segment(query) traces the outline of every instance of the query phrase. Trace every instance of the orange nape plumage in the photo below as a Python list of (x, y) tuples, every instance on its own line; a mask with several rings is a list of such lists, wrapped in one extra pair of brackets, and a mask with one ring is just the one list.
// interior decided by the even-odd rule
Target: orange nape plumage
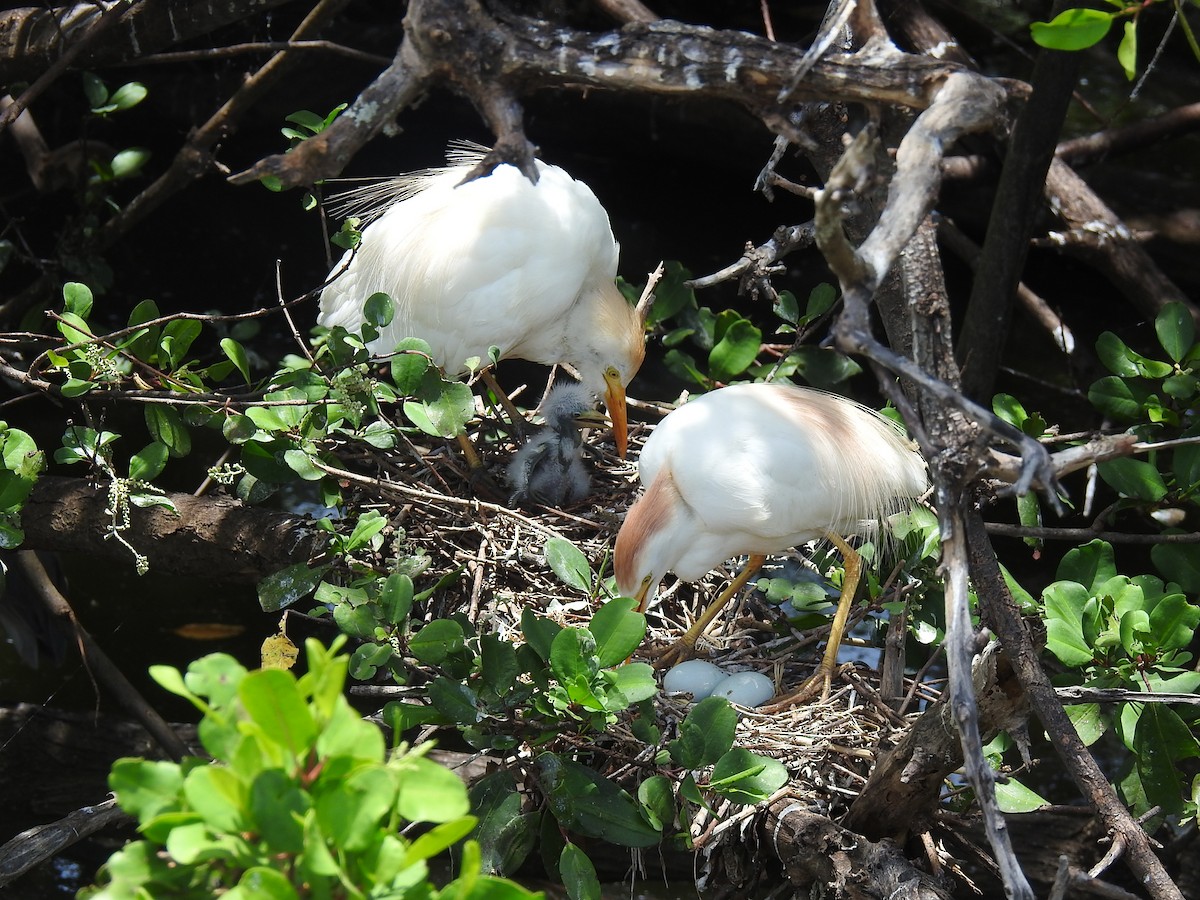
[(846, 577), (826, 652), (817, 674), (804, 689), (809, 694), (822, 685), (827, 693), (839, 644), (861, 569), (858, 555), (841, 536), (872, 532), (887, 515), (905, 508), (928, 489), (926, 465), (914, 446), (889, 419), (844, 397), (794, 385), (774, 383), (729, 386), (698, 397), (666, 416), (645, 444), (638, 465), (645, 492), (628, 512), (616, 540), (614, 564), (618, 592), (637, 599), (644, 610), (668, 571), (687, 581), (696, 580), (729, 558), (749, 555), (745, 570), (665, 655), (663, 661), (690, 655), (700, 634), (725, 604), (752, 577), (766, 556), (817, 539), (830, 539), (846, 558)]

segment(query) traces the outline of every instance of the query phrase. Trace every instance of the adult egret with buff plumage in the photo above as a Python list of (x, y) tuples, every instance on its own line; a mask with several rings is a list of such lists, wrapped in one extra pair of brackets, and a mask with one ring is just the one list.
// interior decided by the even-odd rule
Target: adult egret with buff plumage
[(644, 611), (667, 571), (692, 582), (730, 558), (749, 555), (745, 569), (664, 656), (663, 661), (690, 655), (700, 634), (728, 601), (750, 580), (767, 556), (819, 538), (831, 541), (845, 557), (845, 578), (826, 650), (818, 671), (803, 689), (807, 695), (819, 687), (827, 694), (844, 628), (861, 572), (861, 557), (844, 539), (845, 535), (869, 533), (889, 514), (903, 509), (927, 491), (928, 479), (925, 462), (909, 440), (885, 417), (844, 397), (798, 386), (777, 383), (734, 385), (702, 395), (667, 415), (645, 443), (638, 465), (644, 493), (627, 513), (616, 542), (614, 564), (618, 592), (637, 599)]

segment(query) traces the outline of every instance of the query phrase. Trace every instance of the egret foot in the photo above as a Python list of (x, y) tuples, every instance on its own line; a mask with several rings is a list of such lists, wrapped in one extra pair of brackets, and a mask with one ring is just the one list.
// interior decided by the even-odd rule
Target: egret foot
[(847, 664), (834, 670), (827, 669), (822, 665), (799, 689), (778, 699), (771, 703), (757, 708), (758, 712), (769, 714), (781, 712), (811, 700), (819, 694), (819, 702), (823, 703), (828, 700), (833, 676), (851, 668), (853, 664)]
[(697, 653), (694, 638), (690, 641), (686, 639), (686, 635), (663, 650), (652, 654), (656, 657), (652, 663), (653, 669), (660, 670), (671, 667), (688, 659), (695, 657)]

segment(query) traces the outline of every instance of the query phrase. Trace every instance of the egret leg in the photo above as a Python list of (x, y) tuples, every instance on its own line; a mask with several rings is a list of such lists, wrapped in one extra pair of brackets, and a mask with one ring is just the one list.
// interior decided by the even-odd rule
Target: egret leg
[(861, 578), (862, 562), (861, 556), (841, 537), (828, 532), (826, 536), (842, 554), (844, 559), (844, 573), (841, 593), (822, 660), (816, 672), (796, 691), (767, 706), (758, 708), (761, 712), (768, 713), (778, 712), (810, 699), (819, 693), (822, 701), (828, 698), (837, 661), (837, 656), (844, 633), (850, 609)]
[(526, 421), (507, 394), (500, 386), (492, 374), (490, 368), (480, 370), (480, 378), (488, 389), (492, 392), (509, 417), (519, 439), (523, 440), (526, 433)]
[(685, 633), (681, 638), (665, 650), (654, 662), (654, 668), (660, 669), (677, 663), (694, 655), (696, 642), (707, 627), (716, 616), (759, 570), (765, 561), (765, 555), (751, 555), (744, 569), (717, 598), (708, 606), (697, 620)]

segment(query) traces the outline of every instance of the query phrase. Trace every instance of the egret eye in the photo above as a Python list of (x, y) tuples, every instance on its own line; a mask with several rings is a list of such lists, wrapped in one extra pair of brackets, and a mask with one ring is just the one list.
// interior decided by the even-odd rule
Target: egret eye
[(604, 376), (606, 380), (620, 379), (620, 374), (618, 369), (614, 366), (608, 366), (605, 370)]

